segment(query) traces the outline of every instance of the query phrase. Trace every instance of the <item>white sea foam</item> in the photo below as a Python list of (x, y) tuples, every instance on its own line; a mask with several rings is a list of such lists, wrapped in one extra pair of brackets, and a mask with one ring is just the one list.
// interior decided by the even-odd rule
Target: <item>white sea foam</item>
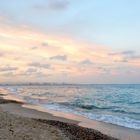
[(47, 104), (49, 105), (45, 105), (43, 106), (48, 108), (47, 109), (51, 110), (60, 111), (68, 113), (71, 113), (76, 115), (80, 115), (84, 117), (88, 118), (92, 120), (95, 120), (103, 122), (110, 123), (116, 125), (122, 126), (124, 127), (131, 128), (135, 129), (140, 130), (140, 121), (138, 120), (133, 119), (128, 117), (118, 116), (109, 115), (103, 114), (96, 114), (84, 112), (78, 111), (65, 107), (54, 104)]

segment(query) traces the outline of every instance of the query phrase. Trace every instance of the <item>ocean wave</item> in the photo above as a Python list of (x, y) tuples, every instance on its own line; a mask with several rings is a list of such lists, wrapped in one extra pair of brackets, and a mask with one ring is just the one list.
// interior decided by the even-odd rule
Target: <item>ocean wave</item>
[(79, 115), (85, 117), (89, 119), (103, 122), (112, 124), (125, 127), (130, 128), (131, 128), (135, 129), (140, 130), (140, 120), (133, 119), (128, 117), (121, 116), (117, 116), (105, 114), (97, 114), (89, 112), (85, 112), (77, 111), (73, 109), (71, 109), (67, 107), (62, 106), (54, 104), (49, 104), (47, 105), (41, 105), (43, 106), (50, 110), (61, 111), (67, 113), (71, 113), (77, 115)]
[(120, 109), (113, 109), (112, 112), (120, 113), (125, 114), (134, 114), (132, 115), (136, 114), (134, 115), (140, 115), (140, 112), (127, 111)]
[(94, 105), (85, 104), (75, 103), (70, 102), (72, 103), (70, 103), (66, 102), (68, 103), (64, 102), (59, 104), (72, 107), (76, 107), (88, 110), (100, 109), (98, 110), (112, 109), (116, 107), (113, 106), (105, 107), (101, 107)]
[(138, 102), (131, 102), (128, 104), (135, 105), (140, 105), (140, 101), (136, 101)]

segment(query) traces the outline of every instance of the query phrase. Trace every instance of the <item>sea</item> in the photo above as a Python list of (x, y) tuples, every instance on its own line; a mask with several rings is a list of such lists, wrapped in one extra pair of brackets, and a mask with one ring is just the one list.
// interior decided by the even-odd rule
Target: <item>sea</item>
[(89, 119), (107, 123), (125, 127), (140, 130), (140, 85), (138, 84), (107, 84), (109, 85), (101, 84), (48, 84), (42, 85), (15, 85), (11, 86), (7, 85), (0, 86), (0, 91), (5, 91), (6, 95), (9, 96), (13, 96), (25, 102), (30, 104), (39, 106), (44, 108), (45, 109), (59, 111), (67, 113), (71, 113), (75, 115), (79, 115), (81, 116)]

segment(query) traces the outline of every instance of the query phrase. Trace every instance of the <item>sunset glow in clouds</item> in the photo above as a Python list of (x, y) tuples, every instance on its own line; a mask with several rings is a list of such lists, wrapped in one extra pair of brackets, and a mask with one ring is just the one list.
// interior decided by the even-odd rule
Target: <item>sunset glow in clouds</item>
[(30, 82), (59, 82), (82, 83), (140, 83), (140, 43), (139, 39), (140, 33), (140, 19), (139, 17), (140, 13), (139, 6), (140, 2), (137, 0), (132, 1), (124, 0), (123, 2), (119, 0), (116, 2), (111, 0), (101, 1), (96, 1), (88, 0), (90, 1), (78, 0), (38, 0), (24, 1), (12, 0), (14, 1), (6, 0), (4, 1), (0, 0), (1, 4), (0, 9), (0, 83)]

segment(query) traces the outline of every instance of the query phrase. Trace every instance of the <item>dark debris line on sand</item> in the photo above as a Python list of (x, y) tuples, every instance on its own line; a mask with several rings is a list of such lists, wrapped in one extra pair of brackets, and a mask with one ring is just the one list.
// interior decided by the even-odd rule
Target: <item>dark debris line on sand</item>
[(105, 135), (100, 132), (96, 130), (91, 129), (78, 126), (78, 125), (67, 123), (57, 121), (51, 120), (46, 120), (38, 119), (34, 119), (40, 122), (48, 124), (56, 127), (63, 131), (65, 134), (66, 135), (68, 136), (70, 140), (118, 140), (118, 139), (110, 137), (110, 136)]

